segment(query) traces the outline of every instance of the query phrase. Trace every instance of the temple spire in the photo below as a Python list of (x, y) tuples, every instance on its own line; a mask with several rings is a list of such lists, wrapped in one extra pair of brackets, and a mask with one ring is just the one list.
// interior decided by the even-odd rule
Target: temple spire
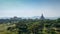
[(42, 13), (40, 20), (44, 20), (45, 19)]

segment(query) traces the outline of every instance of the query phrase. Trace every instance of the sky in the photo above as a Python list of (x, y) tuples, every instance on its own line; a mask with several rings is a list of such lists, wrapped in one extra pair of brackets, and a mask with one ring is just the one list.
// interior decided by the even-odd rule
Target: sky
[(16, 16), (21, 17), (28, 17), (37, 16), (41, 16), (42, 12), (44, 16), (47, 17), (60, 17), (60, 0), (0, 0), (0, 17), (12, 17)]

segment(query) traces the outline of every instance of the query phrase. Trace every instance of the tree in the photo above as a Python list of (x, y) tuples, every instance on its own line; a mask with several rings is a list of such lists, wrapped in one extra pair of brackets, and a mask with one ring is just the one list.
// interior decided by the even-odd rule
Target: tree
[(18, 34), (20, 34), (24, 33), (28, 34), (28, 28), (26, 24), (24, 23), (17, 23), (16, 26), (17, 29), (18, 27)]

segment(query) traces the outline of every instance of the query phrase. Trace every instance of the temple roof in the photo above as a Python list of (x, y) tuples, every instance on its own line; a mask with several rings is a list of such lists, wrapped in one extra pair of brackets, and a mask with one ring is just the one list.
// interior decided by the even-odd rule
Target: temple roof
[(42, 13), (40, 20), (44, 20), (45, 19)]

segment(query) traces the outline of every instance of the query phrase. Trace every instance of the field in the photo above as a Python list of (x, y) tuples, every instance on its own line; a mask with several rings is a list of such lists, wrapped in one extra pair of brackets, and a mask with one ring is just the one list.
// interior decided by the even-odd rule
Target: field
[(0, 34), (17, 34), (17, 32), (16, 31), (12, 32), (7, 30), (8, 27), (14, 26), (16, 25), (12, 25), (4, 24), (0, 24)]

